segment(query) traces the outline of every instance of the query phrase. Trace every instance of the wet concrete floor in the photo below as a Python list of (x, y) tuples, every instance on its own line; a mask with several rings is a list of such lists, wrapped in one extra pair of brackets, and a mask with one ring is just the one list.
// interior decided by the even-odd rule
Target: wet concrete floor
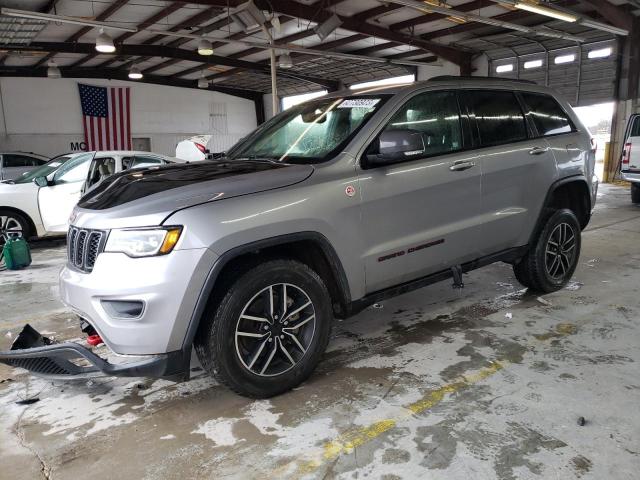
[[(640, 297), (640, 208), (631, 205), (627, 188), (603, 186), (592, 223), (584, 233), (581, 261), (573, 280), (563, 291), (541, 297), (529, 293), (516, 282), (509, 265), (496, 264), (465, 275), (465, 290), (458, 292), (446, 281), (388, 301), (349, 320), (337, 322), (327, 354), (314, 375), (297, 390), (270, 400), (252, 401), (227, 391), (198, 370), (189, 382), (177, 384), (162, 380), (107, 378), (66, 383), (30, 378), (21, 371), (0, 366), (0, 479), (97, 479), (330, 478), (353, 479), (638, 479), (640, 474)], [(64, 260), (63, 241), (35, 245), (33, 267), (21, 272), (0, 272), (0, 348), (6, 349), (25, 321), (59, 339), (79, 338), (76, 318), (57, 301), (56, 275)], [(41, 400), (26, 407), (15, 401), (35, 396)]]

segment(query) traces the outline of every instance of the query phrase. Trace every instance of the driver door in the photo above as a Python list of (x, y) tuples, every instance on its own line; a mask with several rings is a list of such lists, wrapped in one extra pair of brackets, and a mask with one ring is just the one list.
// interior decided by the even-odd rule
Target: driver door
[(80, 199), (82, 187), (87, 177), (94, 154), (88, 153), (69, 160), (48, 179), (50, 184), (48, 186), (39, 188), (38, 195), (38, 202), (43, 225), (47, 232), (56, 233), (65, 233), (68, 228), (68, 219), (74, 207)]
[(366, 290), (370, 293), (422, 277), (477, 258), (476, 240), (481, 232), (481, 166), (472, 153), (464, 150), (468, 145), (458, 107), (457, 96), (454, 91), (423, 92), (411, 98), (393, 114), (380, 134), (387, 132), (383, 137), (377, 136), (367, 150), (367, 154), (375, 155), (381, 151), (386, 139), (403, 132), (420, 136), (423, 144), (419, 151), (406, 151), (407, 159), (367, 166), (366, 157), (362, 159), (365, 168), (359, 172), (359, 183), (362, 199), (362, 237), (365, 243), (363, 258), (366, 270)]

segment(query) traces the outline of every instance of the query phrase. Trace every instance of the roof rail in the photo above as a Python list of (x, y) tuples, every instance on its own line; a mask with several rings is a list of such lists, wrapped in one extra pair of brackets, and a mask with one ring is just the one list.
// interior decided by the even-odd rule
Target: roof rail
[(529, 80), (521, 79), (517, 79), (497, 77), (475, 76), (465, 76), (443, 75), (431, 77), (428, 81), (440, 81), (459, 80), (486, 81), (494, 81), (498, 80), (516, 82), (530, 84), (536, 85), (536, 82)]

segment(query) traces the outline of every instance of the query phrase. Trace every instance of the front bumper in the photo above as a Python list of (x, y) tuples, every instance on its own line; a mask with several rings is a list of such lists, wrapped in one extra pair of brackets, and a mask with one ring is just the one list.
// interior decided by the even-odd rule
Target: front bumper
[(120, 364), (111, 363), (81, 345), (72, 342), (53, 344), (47, 338), (42, 336), (27, 324), (14, 343), (10, 351), (0, 351), (0, 362), (13, 367), (25, 369), (36, 375), (51, 379), (78, 379), (102, 376), (141, 377), (151, 377), (186, 378), (188, 374), (188, 367), (182, 351), (150, 356)]
[(634, 173), (621, 171), (621, 176), (623, 180), (628, 181), (634, 183), (640, 182), (640, 172)]
[[(217, 256), (208, 249), (191, 249), (187, 250), (175, 250), (168, 255), (143, 258), (132, 258), (120, 253), (100, 253), (91, 273), (81, 272), (67, 266), (60, 273), (60, 295), (63, 302), (77, 314), (93, 326), (108, 347), (115, 353), (121, 355), (155, 355), (181, 350), (196, 302), (206, 278)], [(142, 306), (141, 311), (134, 316), (120, 315), (108, 306), (114, 302), (132, 302)]]

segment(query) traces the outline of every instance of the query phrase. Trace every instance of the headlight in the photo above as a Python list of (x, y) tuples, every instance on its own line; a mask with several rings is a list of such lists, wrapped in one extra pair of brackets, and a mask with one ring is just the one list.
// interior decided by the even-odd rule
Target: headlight
[(144, 257), (167, 254), (171, 252), (181, 235), (182, 227), (138, 229), (113, 229), (109, 234), (104, 252), (117, 252), (124, 253), (131, 257)]

